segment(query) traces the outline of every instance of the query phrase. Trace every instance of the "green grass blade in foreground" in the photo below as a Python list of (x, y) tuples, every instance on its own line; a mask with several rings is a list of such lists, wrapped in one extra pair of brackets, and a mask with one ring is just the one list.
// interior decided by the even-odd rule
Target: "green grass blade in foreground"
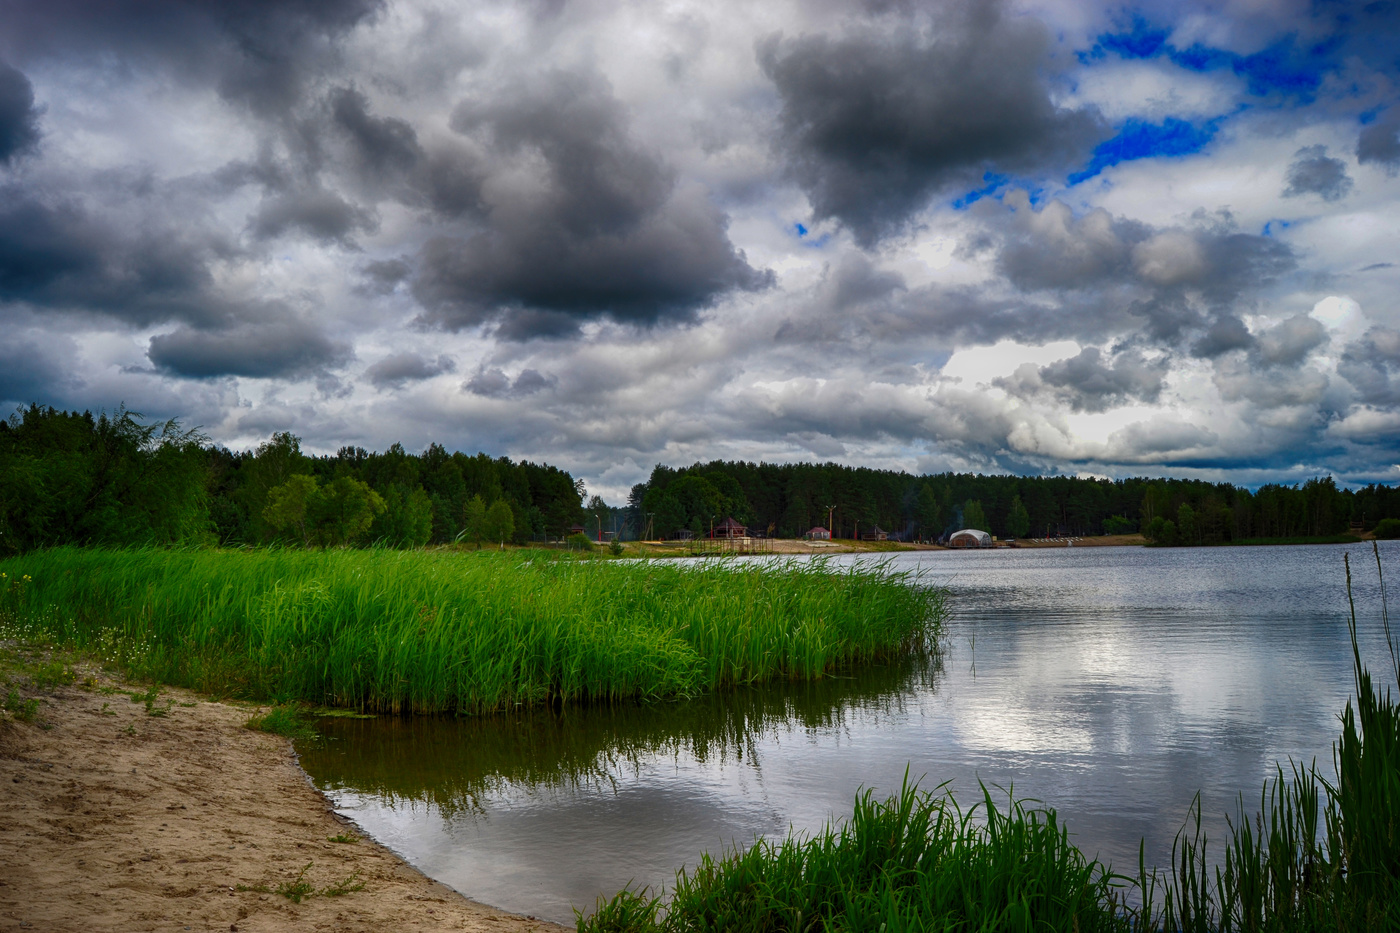
[(0, 611), (53, 639), (97, 649), (135, 675), (216, 693), (393, 711), (483, 712), (529, 704), (685, 696), (736, 684), (781, 678), (812, 679), (856, 663), (887, 661), (923, 651), (932, 643), (943, 615), (943, 594), (885, 566), (838, 570), (823, 562), (711, 562), (695, 567), (671, 563), (536, 559), (523, 552), (307, 551), (89, 550), (58, 548), (4, 561), (0, 570), (25, 585), (3, 589)]

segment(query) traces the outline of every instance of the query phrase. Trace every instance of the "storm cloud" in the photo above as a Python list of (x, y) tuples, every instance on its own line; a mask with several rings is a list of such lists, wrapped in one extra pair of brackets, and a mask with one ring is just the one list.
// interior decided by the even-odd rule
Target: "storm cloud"
[(1095, 109), (1057, 107), (1047, 83), (1049, 36), (1040, 22), (1004, 15), (1002, 3), (975, 1), (950, 5), (942, 16), (923, 24), (896, 19), (884, 28), (874, 25), (846, 34), (767, 38), (759, 47), (760, 63), (781, 97), (779, 146), (791, 173), (809, 197), (816, 217), (840, 219), (865, 245), (901, 228), (937, 192), (977, 186), (986, 171), (1034, 174), (1063, 169), (1084, 159), (1107, 132)]
[[(726, 218), (700, 190), (678, 188), (673, 171), (629, 137), (625, 114), (606, 81), (594, 74), (555, 72), (487, 100), (461, 102), (452, 115), (452, 129), (479, 140), (493, 156), (496, 173), (517, 173), (512, 199), (488, 203), (478, 228), (432, 238), (422, 250), (412, 291), (425, 308), (424, 321), (453, 330), (507, 318), (502, 335), (516, 340), (560, 331), (555, 315), (584, 318), (606, 315), (616, 320), (649, 325), (665, 320), (685, 320), (730, 290), (756, 291), (773, 283), (771, 274), (754, 269), (728, 239)], [(546, 313), (540, 328), (509, 326), (518, 311)]]
[(370, 382), (380, 389), (391, 388), (401, 388), (407, 383), (425, 380), (441, 374), (453, 372), (456, 368), (455, 361), (447, 356), (440, 356), (435, 359), (428, 359), (416, 353), (409, 352), (389, 356), (371, 365), (366, 371), (366, 375)]
[(1357, 162), (1377, 164), (1393, 173), (1400, 169), (1400, 107), (1391, 107), (1372, 123), (1363, 127), (1359, 136), (1357, 148)]
[(151, 416), (195, 418), (220, 443), (255, 446), (271, 430), (294, 430), (310, 450), (430, 443), (559, 463), (614, 502), (656, 462), (829, 459), (899, 469), (1187, 474), (1249, 482), (1292, 481), (1332, 469), (1346, 483), (1386, 479), (1400, 456), (1400, 265), (1395, 264), (1400, 68), (1387, 44), (1395, 24), (1371, 8), (1351, 18), (1288, 4), (1262, 15), (1220, 4), (895, 3), (515, 4), (478, 0), (445, 6), (416, 0), (5, 2), (0, 61), (0, 392), (7, 400), (101, 408), (136, 399)]
[(1347, 175), (1345, 163), (1339, 159), (1327, 157), (1327, 147), (1319, 145), (1299, 149), (1287, 172), (1287, 186), (1283, 192), (1283, 197), (1295, 197), (1310, 193), (1319, 195), (1326, 201), (1336, 201), (1347, 195), (1353, 187), (1353, 180)]
[(21, 72), (0, 61), (0, 164), (6, 164), (35, 147), (40, 139), (39, 122), (39, 112), (35, 105), (32, 85)]
[(997, 380), (996, 384), (1022, 394), (1050, 393), (1057, 396), (1074, 411), (1103, 411), (1126, 402), (1155, 402), (1159, 397), (1168, 368), (1167, 359), (1148, 360), (1140, 352), (1126, 351), (1113, 358), (1105, 358), (1098, 347), (1085, 347), (1078, 355), (1038, 368), (1028, 365), (1023, 366), (1009, 379)]
[(197, 379), (227, 376), (302, 378), (317, 375), (352, 358), (351, 347), (333, 339), (312, 323), (294, 319), (245, 324), (222, 330), (202, 330), (186, 327), (150, 339), (148, 355), (152, 364), (170, 374)]
[(348, 31), (372, 18), (383, 7), (378, 0), (241, 0), (176, 3), (165, 0), (120, 0), (95, 5), (77, 0), (12, 0), (4, 6), (5, 29), (0, 44), (11, 61), (77, 57), (114, 56), (134, 68), (157, 68), (184, 79), (205, 82), (216, 88), (223, 98), (246, 105), (262, 115), (286, 112), (300, 100), (307, 82), (337, 56), (336, 44)]

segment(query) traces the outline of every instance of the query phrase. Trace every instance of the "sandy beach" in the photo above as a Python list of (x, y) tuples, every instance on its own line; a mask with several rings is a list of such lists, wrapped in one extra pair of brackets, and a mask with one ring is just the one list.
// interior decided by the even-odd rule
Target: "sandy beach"
[[(300, 769), (288, 739), (247, 730), (244, 725), (256, 708), (213, 702), (184, 690), (164, 689), (149, 707), (129, 696), (145, 687), (131, 687), (89, 670), (79, 670), (79, 684), (23, 693), (40, 702), (32, 721), (0, 721), (0, 931), (394, 931), (398, 930), (557, 931), (565, 928), (477, 904), (419, 873), (336, 814)], [(295, 893), (300, 883), (300, 902), (277, 892), (278, 888)]]

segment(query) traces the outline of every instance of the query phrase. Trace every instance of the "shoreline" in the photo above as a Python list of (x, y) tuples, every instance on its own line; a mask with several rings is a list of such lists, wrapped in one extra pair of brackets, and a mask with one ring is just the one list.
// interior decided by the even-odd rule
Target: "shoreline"
[[(301, 768), (289, 739), (249, 730), (243, 724), (260, 708), (219, 702), (179, 688), (161, 688), (151, 704), (132, 700), (131, 693), (146, 692), (81, 664), (73, 667), (81, 684), (23, 691), (39, 703), (28, 723), (8, 714), (0, 722), (0, 786), (5, 787), (5, 819), (0, 825), (0, 931), (36, 930), (353, 931), (428, 929), (557, 933), (568, 928), (482, 905), (427, 877), (337, 813)], [(296, 893), (299, 880), (304, 892), (298, 901), (278, 891)]]

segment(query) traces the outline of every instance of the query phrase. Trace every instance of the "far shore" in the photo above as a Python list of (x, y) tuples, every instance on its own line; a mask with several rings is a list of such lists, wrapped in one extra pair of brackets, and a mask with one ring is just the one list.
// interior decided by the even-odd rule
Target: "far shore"
[[(944, 547), (936, 544), (890, 541), (857, 541), (849, 539), (836, 539), (828, 541), (812, 541), (796, 539), (756, 539), (753, 554), (803, 555), (865, 553), (871, 554), (919, 551), (970, 550)], [(1017, 539), (1013, 541), (998, 541), (989, 549), (1008, 548), (1046, 548), (1074, 546), (1144, 546), (1148, 541), (1140, 534), (1087, 536), (1041, 539)], [(692, 557), (690, 543), (683, 541), (644, 541), (625, 543), (624, 557)], [(713, 543), (705, 540), (702, 545)]]

